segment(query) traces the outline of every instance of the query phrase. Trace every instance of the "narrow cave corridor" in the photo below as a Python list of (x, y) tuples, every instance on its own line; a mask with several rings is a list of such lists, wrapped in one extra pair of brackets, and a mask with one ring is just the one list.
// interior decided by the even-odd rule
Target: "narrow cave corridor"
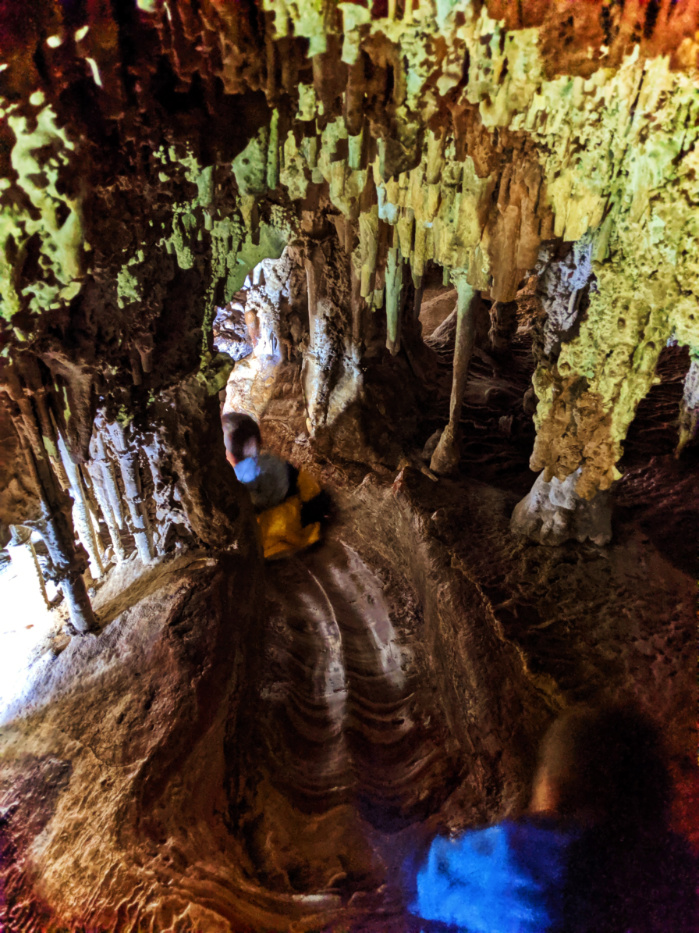
[[(658, 3), (402, 0), (134, 0), (114, 5), (33, 0), (30, 16), (0, 0), (0, 929), (9, 933), (437, 933), (446, 915), (419, 913), (418, 858), (436, 838), (452, 845), (531, 820), (542, 784), (542, 737), (571, 711), (632, 705), (658, 729), (673, 796), (648, 852), (674, 839), (689, 862), (699, 855), (699, 769), (697, 765), (697, 580), (699, 576), (699, 90), (699, 14), (691, 0)], [(511, 927), (507, 900), (449, 928), (480, 933), (654, 933), (699, 931), (678, 883), (661, 910), (662, 858), (656, 854), (647, 884), (628, 881), (647, 924), (531, 919)], [(276, 462), (285, 489), (270, 507), (254, 497), (263, 462)], [(254, 419), (253, 446), (234, 447), (225, 418), (234, 414)], [(559, 800), (549, 807), (561, 832), (570, 830)]]

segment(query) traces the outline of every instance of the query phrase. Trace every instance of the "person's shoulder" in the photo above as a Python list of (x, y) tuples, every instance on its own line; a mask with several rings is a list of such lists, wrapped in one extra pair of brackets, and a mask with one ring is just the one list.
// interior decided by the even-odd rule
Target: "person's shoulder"
[(507, 819), (487, 827), (469, 830), (457, 835), (435, 837), (431, 847), (431, 856), (440, 859), (480, 862), (487, 860), (494, 864), (500, 862), (504, 865), (520, 855), (523, 860), (532, 859), (534, 864), (542, 860), (549, 865), (558, 862), (573, 840), (577, 838), (577, 832), (564, 826), (552, 819), (522, 818), (517, 820)]
[(287, 467), (287, 461), (271, 451), (263, 448), (258, 457), (258, 461), (261, 468), (279, 469)]

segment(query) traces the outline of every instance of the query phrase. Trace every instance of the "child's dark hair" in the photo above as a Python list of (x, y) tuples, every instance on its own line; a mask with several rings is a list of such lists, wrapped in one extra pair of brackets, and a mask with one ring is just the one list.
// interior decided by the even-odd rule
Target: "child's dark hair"
[(229, 412), (222, 414), (221, 419), (225, 444), (227, 449), (238, 462), (256, 453), (261, 445), (261, 433), (258, 425), (253, 418), (246, 414)]

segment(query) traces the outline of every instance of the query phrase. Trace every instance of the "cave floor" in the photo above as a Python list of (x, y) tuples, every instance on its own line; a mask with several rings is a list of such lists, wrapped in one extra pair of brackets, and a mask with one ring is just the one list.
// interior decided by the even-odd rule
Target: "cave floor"
[[(487, 822), (523, 805), (537, 739), (553, 711), (564, 701), (636, 696), (662, 719), (681, 783), (678, 820), (698, 843), (692, 758), (695, 744), (695, 655), (694, 582), (660, 553), (636, 522), (624, 521), (611, 547), (572, 544), (550, 549), (511, 537), (507, 523), (517, 495), (469, 478), (435, 483), (411, 466), (392, 477), (368, 473), (357, 486), (337, 464), (314, 467), (335, 498), (337, 515), (321, 545), (291, 559), (260, 566), (229, 555), (186, 554), (145, 568), (130, 560), (98, 590), (94, 600), (102, 628), (97, 637), (77, 638), (35, 671), (35, 683), (0, 733), (0, 793), (3, 893), (13, 929), (34, 932), (53, 920), (72, 930), (252, 930), (411, 931), (396, 882), (402, 860), (425, 834)], [(297, 452), (311, 464), (306, 444)]]

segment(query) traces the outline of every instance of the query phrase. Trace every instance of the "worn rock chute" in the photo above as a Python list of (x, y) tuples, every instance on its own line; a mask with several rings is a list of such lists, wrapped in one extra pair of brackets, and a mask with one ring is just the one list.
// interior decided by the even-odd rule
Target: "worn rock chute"
[[(0, 603), (22, 578), (42, 593), (36, 645), (15, 602), (4, 639), (23, 629), (22, 689), (5, 703), (0, 774), (0, 923), (15, 929), (337, 930), (410, 930), (405, 905), (390, 883), (402, 854), (431, 820), (456, 830), (524, 806), (536, 740), (554, 711), (575, 701), (636, 696), (662, 719), (675, 764), (688, 767), (695, 716), (693, 579), (698, 573), (699, 251), (699, 13), (689, 0), (647, 3), (436, 0), (138, 0), (109, 4), (34, 2), (30, 14), (0, 0), (0, 542)], [(252, 414), (270, 448), (324, 487), (335, 506), (323, 543), (283, 564), (265, 566), (254, 507), (225, 457), (220, 412)]]

